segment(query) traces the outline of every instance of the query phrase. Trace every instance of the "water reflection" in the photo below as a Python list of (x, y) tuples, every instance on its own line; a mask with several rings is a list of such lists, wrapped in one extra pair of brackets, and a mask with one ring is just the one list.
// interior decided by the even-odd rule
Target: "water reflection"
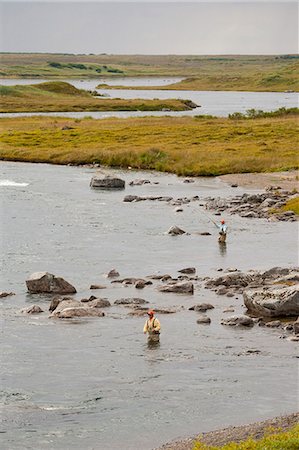
[(150, 340), (150, 338), (147, 342), (147, 348), (150, 350), (154, 350), (160, 348), (160, 341), (158, 340)]
[(226, 256), (227, 252), (227, 246), (226, 242), (218, 242), (219, 246), (219, 252), (222, 257)]

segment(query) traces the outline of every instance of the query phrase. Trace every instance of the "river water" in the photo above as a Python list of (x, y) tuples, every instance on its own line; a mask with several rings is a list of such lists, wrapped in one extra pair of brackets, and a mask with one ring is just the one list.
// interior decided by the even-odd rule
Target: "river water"
[[(270, 223), (265, 220), (246, 219), (235, 216), (226, 217), (229, 228), (228, 242), (225, 253), (218, 247), (217, 232), (203, 208), (196, 201), (183, 206), (183, 213), (175, 213), (173, 207), (163, 202), (123, 203), (125, 194), (187, 196), (228, 196), (244, 193), (242, 188), (232, 188), (217, 179), (196, 178), (194, 183), (186, 183), (174, 175), (111, 170), (106, 172), (122, 177), (127, 183), (126, 191), (104, 192), (90, 189), (89, 182), (95, 170), (89, 168), (2, 162), (0, 176), (2, 277), (1, 290), (16, 292), (15, 296), (1, 299), (1, 449), (25, 449), (150, 450), (169, 440), (228, 425), (245, 423), (296, 411), (298, 407), (297, 344), (280, 338), (281, 331), (256, 327), (248, 330), (233, 329), (219, 325), (226, 307), (233, 305), (236, 313), (244, 312), (241, 298), (218, 296), (198, 284), (193, 296), (159, 293), (156, 288), (159, 282), (142, 290), (110, 283), (104, 274), (115, 267), (122, 277), (143, 277), (158, 272), (178, 276), (177, 270), (187, 266), (195, 266), (199, 276), (218, 276), (217, 268), (266, 269), (275, 266), (289, 266), (297, 264), (297, 223)], [(77, 287), (77, 300), (94, 294), (114, 301), (121, 298), (142, 297), (154, 308), (176, 308), (176, 314), (158, 315), (162, 326), (160, 347), (149, 348), (143, 333), (144, 318), (129, 316), (129, 308), (113, 306), (107, 309), (105, 318), (69, 321), (59, 321), (48, 317), (49, 298), (42, 295), (29, 295), (26, 291), (25, 279), (34, 271), (47, 271), (64, 277)], [(210, 326), (196, 325), (197, 313), (187, 310), (191, 305), (209, 301), (216, 307), (208, 313), (212, 321)], [(19, 314), (20, 309), (38, 303), (46, 312), (35, 316)], [(174, 223), (187, 231), (189, 235), (171, 237), (164, 232)], [(131, 187), (127, 182), (137, 178), (145, 178), (158, 183)], [(89, 291), (89, 285), (94, 283), (107, 285), (107, 290)], [(202, 236), (195, 233), (209, 230), (213, 236)], [(261, 350), (257, 355), (246, 350)]]
[[(126, 111), (110, 112), (85, 112), (53, 113), (1, 113), (0, 117), (5, 117), (43, 115), (59, 116), (79, 118), (88, 116), (93, 118), (120, 117), (124, 118), (129, 117), (160, 116), (191, 116), (203, 114), (225, 117), (234, 112), (240, 112), (244, 113), (249, 109), (254, 109), (266, 111), (272, 111), (284, 107), (289, 108), (294, 107), (298, 107), (298, 93), (294, 92), (243, 92), (221, 91), (204, 91), (146, 90), (122, 89), (118, 90), (102, 89), (95, 89), (99, 83), (106, 83), (111, 85), (144, 86), (156, 86), (170, 84), (180, 80), (177, 78), (137, 78), (127, 79), (118, 78), (120, 79), (82, 80), (67, 79), (63, 80), (79, 88), (89, 90), (96, 90), (100, 93), (113, 98), (136, 99), (140, 98), (145, 99), (163, 99), (176, 98), (192, 100), (198, 107), (190, 111), (169, 112), (159, 111), (140, 111), (130, 112)], [(0, 84), (6, 85), (25, 84), (34, 84), (50, 80), (24, 79), (0, 79)]]

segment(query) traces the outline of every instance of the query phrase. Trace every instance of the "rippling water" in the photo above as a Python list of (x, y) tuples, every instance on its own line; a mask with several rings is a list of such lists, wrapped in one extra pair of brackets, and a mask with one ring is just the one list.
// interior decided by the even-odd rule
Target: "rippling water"
[[(188, 266), (195, 266), (199, 276), (217, 275), (217, 268), (237, 267), (243, 270), (295, 265), (297, 261), (297, 223), (270, 223), (265, 220), (243, 219), (236, 216), (226, 217), (230, 229), (226, 253), (220, 252), (217, 242), (217, 231), (197, 201), (183, 207), (183, 213), (175, 213), (173, 207), (162, 202), (123, 203), (125, 194), (187, 196), (227, 196), (245, 192), (241, 188), (233, 189), (216, 179), (197, 178), (195, 183), (184, 184), (182, 179), (172, 175), (126, 171), (109, 171), (129, 181), (136, 178), (147, 178), (160, 184), (126, 187), (125, 191), (110, 192), (90, 190), (89, 181), (95, 170), (87, 168), (62, 167), (40, 164), (1, 163), (0, 182), (1, 218), (2, 290), (16, 292), (15, 296), (1, 299), (1, 438), (4, 449), (58, 449), (149, 450), (170, 439), (231, 424), (238, 424), (295, 411), (297, 407), (297, 371), (296, 344), (279, 338), (280, 331), (255, 327), (249, 330), (237, 330), (219, 325), (225, 307), (233, 305), (237, 313), (244, 311), (241, 298), (218, 297), (201, 285), (192, 296), (157, 293), (156, 284), (143, 290), (111, 284), (103, 275), (115, 267), (122, 276), (144, 276), (159, 272), (176, 276), (179, 269)], [(178, 308), (177, 314), (158, 315), (162, 326), (161, 342), (158, 348), (148, 348), (142, 329), (145, 319), (128, 315), (130, 309), (118, 306), (107, 309), (105, 318), (71, 321), (59, 321), (48, 318), (49, 299), (42, 295), (27, 295), (25, 280), (32, 272), (44, 270), (62, 276), (76, 286), (79, 299), (95, 293), (112, 301), (125, 297), (143, 297), (154, 308)], [(212, 303), (216, 308), (208, 313), (212, 321), (210, 326), (196, 325), (196, 313), (187, 309), (192, 305), (203, 301)], [(47, 312), (36, 316), (24, 316), (19, 313), (20, 308), (38, 303)], [(188, 236), (171, 237), (164, 232), (174, 223), (189, 232)], [(90, 292), (89, 286), (96, 283), (105, 284), (108, 289)], [(247, 349), (260, 349), (260, 354), (246, 354)], [(213, 236), (199, 236), (198, 231), (209, 231)]]

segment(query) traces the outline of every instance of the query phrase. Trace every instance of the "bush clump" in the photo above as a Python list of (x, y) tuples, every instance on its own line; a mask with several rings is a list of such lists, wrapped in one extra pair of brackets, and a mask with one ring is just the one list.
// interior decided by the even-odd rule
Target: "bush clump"
[(289, 108), (282, 107), (278, 109), (278, 110), (266, 112), (262, 110), (251, 109), (247, 110), (245, 114), (244, 113), (236, 112), (228, 115), (229, 119), (254, 119), (259, 118), (276, 117), (280, 117), (290, 115), (298, 115), (299, 113), (299, 107), (295, 107)]

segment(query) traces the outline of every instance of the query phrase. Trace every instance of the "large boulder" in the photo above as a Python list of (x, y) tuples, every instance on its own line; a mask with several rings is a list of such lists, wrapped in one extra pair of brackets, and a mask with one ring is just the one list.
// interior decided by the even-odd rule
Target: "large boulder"
[(86, 317), (95, 317), (93, 316), (101, 317), (105, 315), (96, 305), (88, 306), (90, 305), (85, 305), (78, 301), (66, 298), (59, 301), (58, 298), (58, 303), (54, 310), (49, 309), (53, 311), (51, 315), (52, 317), (63, 318)]
[(44, 293), (67, 294), (72, 294), (76, 293), (76, 288), (62, 278), (54, 275), (47, 272), (37, 272), (32, 274), (26, 282), (27, 288), (30, 293)]
[(107, 189), (124, 189), (125, 187), (125, 181), (119, 178), (109, 176), (101, 177), (97, 175), (93, 176), (91, 180), (90, 185), (92, 188)]
[(250, 313), (260, 316), (271, 317), (276, 317), (295, 316), (299, 315), (299, 284), (296, 285), (285, 287), (272, 286), (267, 288), (263, 288), (255, 290), (247, 290), (243, 292), (244, 303)]
[(76, 300), (69, 298), (65, 297), (67, 298), (60, 298), (62, 299), (57, 298), (53, 299), (48, 310), (51, 311), (53, 316), (59, 315), (60, 312), (67, 308), (72, 308), (81, 307), (82, 303)]
[(54, 311), (53, 315), (56, 317), (66, 319), (80, 317), (101, 317), (105, 316), (104, 312), (103, 312), (97, 308), (83, 307), (70, 307), (64, 309), (60, 312), (56, 314), (55, 313)]

